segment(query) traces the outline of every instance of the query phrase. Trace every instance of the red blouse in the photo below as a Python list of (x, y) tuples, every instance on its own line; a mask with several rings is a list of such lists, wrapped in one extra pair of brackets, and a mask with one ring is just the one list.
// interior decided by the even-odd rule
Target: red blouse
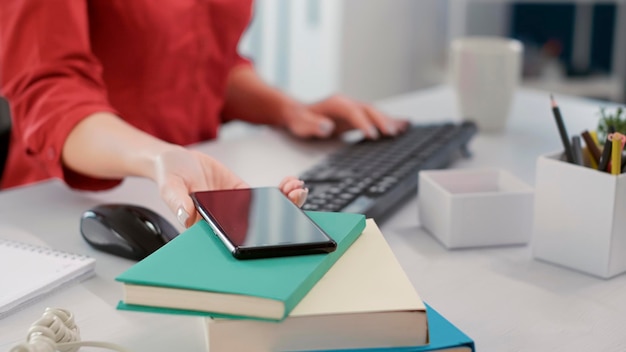
[(251, 0), (0, 0), (0, 85), (2, 92), (12, 104), (13, 124), (9, 157), (0, 185), (4, 188), (25, 184), (53, 177), (64, 179), (72, 187), (84, 189), (103, 189), (115, 185), (120, 180), (98, 180), (74, 173), (62, 167), (60, 155), (65, 139), (74, 126), (84, 118), (95, 112), (113, 112), (140, 129), (169, 142), (185, 145), (216, 137), (229, 73), (234, 66), (247, 62), (237, 54), (238, 42), (251, 17)]

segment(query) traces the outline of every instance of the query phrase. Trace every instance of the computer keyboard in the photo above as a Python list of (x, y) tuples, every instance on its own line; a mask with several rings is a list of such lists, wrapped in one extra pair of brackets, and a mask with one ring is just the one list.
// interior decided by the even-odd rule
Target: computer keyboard
[(376, 140), (363, 140), (357, 143), (348, 145), (333, 153), (303, 173), (300, 177), (309, 189), (309, 195), (302, 209), (307, 210), (347, 212), (361, 213), (380, 221), (405, 200), (416, 194), (418, 180), (417, 175), (420, 170), (445, 168), (459, 155), (468, 156), (467, 144), (477, 130), (474, 122), (448, 123), (413, 125), (402, 135), (392, 138), (387, 137)]

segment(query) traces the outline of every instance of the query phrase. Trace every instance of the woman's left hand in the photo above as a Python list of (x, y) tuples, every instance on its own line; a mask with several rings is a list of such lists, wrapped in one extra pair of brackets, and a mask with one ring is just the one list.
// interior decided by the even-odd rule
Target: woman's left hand
[[(202, 218), (196, 211), (194, 204), (189, 194), (196, 191), (246, 188), (250, 187), (230, 170), (218, 161), (207, 154), (177, 146), (173, 146), (160, 154), (155, 160), (154, 171), (151, 177), (157, 184), (161, 196), (170, 209), (175, 213), (180, 223), (187, 228)], [(308, 193), (302, 181), (291, 175), (283, 179), (279, 186), (282, 193), (298, 206), (302, 206), (306, 200)]]
[(307, 105), (301, 105), (285, 114), (285, 124), (289, 131), (298, 137), (307, 138), (315, 137), (324, 138), (338, 135), (350, 129), (359, 129), (368, 139), (378, 139), (381, 135), (394, 136), (403, 132), (409, 125), (408, 121), (389, 117), (370, 105), (339, 95), (335, 95), (318, 102)]

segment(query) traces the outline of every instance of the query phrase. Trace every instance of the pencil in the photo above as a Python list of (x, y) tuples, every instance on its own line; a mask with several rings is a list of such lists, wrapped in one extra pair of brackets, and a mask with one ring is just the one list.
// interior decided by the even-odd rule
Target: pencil
[(588, 132), (592, 139), (598, 147), (600, 144), (599, 140), (598, 142), (597, 132), (594, 130)]
[(619, 145), (620, 142), (618, 138), (614, 138), (612, 141), (611, 163), (611, 174), (616, 175), (620, 174), (621, 162), (621, 153)]
[(561, 115), (560, 110), (554, 99), (551, 93), (550, 97), (552, 109), (553, 113), (557, 126), (564, 148), (565, 157), (568, 162), (573, 163), (574, 161), (574, 157), (568, 134), (567, 133), (564, 122)]
[(610, 156), (611, 154), (612, 144), (608, 137), (607, 138), (604, 144), (600, 161), (598, 168), (598, 170), (603, 171), (608, 171), (607, 168), (609, 164)]
[(586, 130), (584, 131), (583, 131), (581, 135), (584, 140), (590, 155), (592, 156), (592, 164), (598, 165), (600, 160), (601, 154), (601, 152), (593, 138), (590, 133)]
[(618, 132), (610, 134), (608, 139), (612, 141), (611, 156), (611, 174), (615, 175), (619, 175), (621, 172), (621, 162), (622, 150), (626, 141), (626, 136)]
[(572, 139), (572, 150), (574, 159), (574, 163), (578, 165), (584, 165), (582, 152), (581, 141), (579, 136), (573, 136)]

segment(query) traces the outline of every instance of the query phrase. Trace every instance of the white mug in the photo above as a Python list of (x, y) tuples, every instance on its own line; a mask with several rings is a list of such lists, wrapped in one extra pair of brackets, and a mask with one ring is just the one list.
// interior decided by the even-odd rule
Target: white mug
[(497, 132), (505, 129), (513, 97), (520, 80), (521, 74), (523, 45), (518, 40), (498, 37), (466, 37), (453, 40), (450, 47), (449, 66), (451, 82), (455, 90), (461, 118), (475, 121), (480, 131), (487, 132)]

